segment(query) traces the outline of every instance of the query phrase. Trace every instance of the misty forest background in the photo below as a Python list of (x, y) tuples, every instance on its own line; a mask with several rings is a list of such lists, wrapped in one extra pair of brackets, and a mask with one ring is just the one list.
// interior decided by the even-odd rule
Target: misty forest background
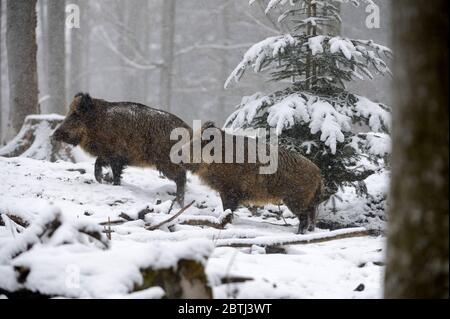
[[(221, 125), (240, 102), (243, 96), (260, 91), (273, 91), (282, 87), (282, 83), (270, 82), (268, 77), (250, 74), (244, 78), (240, 84), (224, 90), (224, 82), (247, 49), (257, 41), (282, 33), (276, 22), (279, 14), (276, 10), (264, 15), (265, 3), (259, 1), (249, 7), (248, 1), (196, 0), (187, 1), (165, 0), (108, 0), (88, 1), (84, 0), (58, 1), (39, 0), (36, 5), (37, 16), (36, 24), (38, 94), (41, 114), (54, 113), (65, 114), (69, 104), (75, 94), (81, 91), (89, 92), (92, 96), (112, 101), (132, 101), (167, 110), (179, 116), (189, 124), (195, 119), (212, 120)], [(352, 38), (370, 39), (390, 47), (391, 34), (389, 0), (379, 0), (381, 16), (380, 28), (368, 29), (365, 24), (366, 17), (365, 4), (356, 9), (352, 6), (341, 6), (341, 13), (343, 21), (340, 32)], [(1, 71), (0, 144), (4, 144), (14, 136), (22, 125), (23, 117), (19, 117), (15, 125), (9, 95), (8, 57), (6, 47), (6, 1), (1, 1)], [(350, 88), (376, 102), (391, 105), (391, 78), (376, 77), (374, 81), (357, 81)], [(65, 28), (66, 13), (65, 9), (67, 4), (77, 4), (80, 9), (80, 28)]]
[[(95, 0), (38, 0), (8, 1), (0, 0), (1, 13), (0, 54), (0, 145), (6, 144), (18, 133), (27, 115), (56, 113), (64, 115), (73, 96), (80, 91), (88, 92), (94, 97), (114, 101), (132, 101), (163, 109), (179, 116), (189, 124), (193, 119), (212, 120), (221, 126), (244, 97), (255, 92), (276, 92), (293, 84), (289, 80), (271, 81), (271, 74), (248, 72), (239, 84), (224, 90), (224, 83), (249, 47), (265, 38), (291, 32), (276, 22), (283, 9), (275, 8), (265, 15), (266, 1), (256, 1), (249, 7), (249, 0)], [(385, 295), (390, 298), (403, 297), (448, 297), (448, 46), (448, 3), (443, 0), (376, 0), (381, 15), (380, 28), (370, 29), (366, 27), (366, 5), (339, 7), (343, 25), (331, 33), (357, 39), (368, 39), (394, 49), (396, 59), (393, 67), (394, 79), (384, 77), (348, 83), (348, 89), (375, 102), (392, 106), (392, 159), (380, 171), (392, 171), (390, 190), (382, 188), (382, 216), (388, 191), (390, 197), (387, 235), (388, 243)], [(80, 9), (80, 28), (66, 28), (66, 4), (76, 4)], [(352, 207), (342, 214), (357, 211)], [(359, 132), (348, 132), (348, 137)]]

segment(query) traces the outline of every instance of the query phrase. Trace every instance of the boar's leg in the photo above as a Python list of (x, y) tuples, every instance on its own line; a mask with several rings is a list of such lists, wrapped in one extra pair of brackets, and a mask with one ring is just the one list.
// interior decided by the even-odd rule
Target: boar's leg
[(305, 234), (309, 227), (310, 223), (310, 215), (309, 211), (300, 205), (290, 200), (284, 200), (286, 206), (290, 209), (292, 213), (298, 217), (299, 221), (298, 234)]
[(175, 180), (176, 186), (176, 201), (179, 203), (180, 207), (184, 207), (184, 197), (185, 193), (186, 177), (186, 171), (183, 171), (177, 176)]
[(113, 185), (117, 185), (116, 186), (121, 184), (121, 176), (124, 168), (126, 164), (126, 161), (121, 158), (114, 157), (110, 159), (110, 165), (112, 170), (113, 176)]
[(235, 195), (235, 194), (224, 192), (220, 192), (220, 196), (222, 201), (223, 211), (225, 211), (229, 208), (232, 212), (236, 211), (239, 205), (239, 201), (238, 196)]
[(309, 231), (314, 231), (315, 229), (316, 224), (316, 220), (318, 213), (318, 208), (321, 200), (323, 189), (323, 184), (321, 183), (317, 190), (312, 203), (308, 211), (309, 216), (310, 220), (310, 224), (308, 230)]
[(95, 166), (95, 172), (94, 170), (95, 179), (96, 179), (98, 183), (102, 183), (103, 179), (102, 171), (103, 167), (107, 166), (108, 165), (107, 160), (101, 157), (99, 157), (96, 159)]
[(305, 234), (309, 228), (310, 223), (309, 220), (309, 215), (307, 214), (301, 213), (303, 214), (297, 215), (297, 216), (299, 220), (299, 227), (297, 233), (300, 234)]
[(181, 207), (184, 207), (184, 199), (186, 180), (186, 170), (180, 166), (175, 164), (169, 164), (164, 163), (164, 164), (156, 164), (157, 169), (161, 172), (169, 179), (176, 183), (176, 200)]
[(312, 231), (311, 232), (315, 230), (316, 222), (316, 218), (317, 212), (316, 214), (316, 209), (310, 209), (308, 212), (310, 223), (308, 227), (308, 231)]

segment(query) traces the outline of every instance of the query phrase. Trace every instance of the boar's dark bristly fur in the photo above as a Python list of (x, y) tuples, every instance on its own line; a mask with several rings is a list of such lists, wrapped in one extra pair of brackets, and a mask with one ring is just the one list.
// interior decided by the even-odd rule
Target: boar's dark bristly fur
[[(323, 183), (320, 169), (312, 162), (299, 154), (280, 147), (278, 151), (278, 170), (273, 174), (260, 174), (259, 167), (268, 165), (257, 162), (249, 164), (247, 160), (242, 163), (236, 163), (236, 154), (233, 154), (234, 159), (233, 163), (225, 163), (225, 138), (228, 134), (221, 130), (222, 138), (222, 163), (206, 163), (202, 160), (200, 164), (193, 163), (192, 156), (190, 163), (183, 164), (187, 169), (198, 175), (203, 182), (219, 192), (224, 210), (229, 209), (234, 211), (242, 204), (256, 204), (261, 205), (269, 203), (278, 204), (282, 202), (297, 216), (300, 222), (298, 232), (303, 234), (308, 230), (312, 231), (315, 227), (318, 206), (321, 200), (323, 189)], [(194, 137), (188, 146), (192, 149), (192, 144), (194, 140), (200, 137), (205, 129), (214, 127), (213, 123), (209, 122), (202, 127), (201, 132), (195, 132)], [(244, 140), (244, 159), (248, 159), (248, 142), (250, 138), (241, 136)], [(233, 136), (234, 151), (236, 148), (236, 136)], [(202, 147), (211, 141), (201, 141)]]
[(74, 145), (79, 145), (84, 150), (97, 158), (95, 166), (95, 177), (100, 183), (102, 179), (102, 167), (111, 165), (115, 185), (119, 185), (122, 171), (125, 166), (154, 167), (160, 171), (168, 178), (176, 182), (177, 190), (177, 200), (182, 206), (186, 181), (186, 170), (181, 166), (170, 161), (170, 151), (176, 141), (170, 141), (170, 134), (174, 128), (185, 128), (191, 131), (190, 127), (175, 115), (137, 103), (125, 102), (110, 102), (100, 99), (91, 98), (88, 94), (79, 93), (75, 96), (65, 120), (52, 136), (56, 139)]

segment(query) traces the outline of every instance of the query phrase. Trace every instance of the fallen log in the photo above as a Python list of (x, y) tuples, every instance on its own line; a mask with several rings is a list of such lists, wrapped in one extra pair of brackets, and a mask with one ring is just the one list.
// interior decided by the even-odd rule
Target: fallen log
[(232, 222), (233, 214), (231, 211), (226, 211), (221, 215), (217, 218), (208, 216), (186, 216), (180, 220), (179, 224), (181, 225), (200, 226), (204, 226), (219, 229), (224, 229), (226, 225)]
[(300, 245), (318, 243), (342, 239), (348, 238), (370, 236), (371, 232), (361, 227), (357, 228), (342, 229), (333, 231), (318, 233), (303, 235), (281, 236), (264, 236), (252, 238), (226, 239), (218, 239), (216, 242), (216, 247), (231, 247), (238, 248), (251, 247), (254, 245), (271, 249), (282, 246), (291, 245)]

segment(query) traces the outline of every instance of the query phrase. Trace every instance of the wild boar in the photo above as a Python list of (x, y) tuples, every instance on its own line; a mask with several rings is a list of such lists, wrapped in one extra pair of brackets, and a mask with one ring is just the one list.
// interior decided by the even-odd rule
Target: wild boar
[[(233, 154), (233, 163), (226, 163), (225, 156), (227, 150), (224, 142), (227, 137), (232, 139), (233, 149), (236, 150), (237, 137), (229, 134), (215, 127), (214, 123), (209, 122), (203, 125), (200, 133), (196, 132), (190, 142), (182, 148), (189, 148), (190, 154), (189, 160), (183, 163), (184, 167), (199, 176), (201, 180), (213, 189), (219, 192), (224, 210), (229, 209), (234, 211), (242, 204), (262, 204), (283, 202), (299, 220), (298, 233), (304, 234), (307, 230), (313, 231), (315, 227), (318, 206), (321, 200), (323, 189), (323, 182), (320, 170), (314, 163), (297, 153), (281, 147), (278, 148), (278, 167), (274, 174), (261, 174), (260, 168), (263, 164), (258, 160), (252, 163), (246, 160), (242, 163), (236, 162), (236, 154)], [(220, 130), (222, 141), (222, 161), (214, 162), (196, 159), (196, 155), (192, 154), (194, 141), (202, 136), (201, 143), (202, 148), (213, 140), (207, 141), (203, 133), (208, 128)], [(244, 159), (248, 159), (249, 147), (252, 138), (241, 136), (244, 140)], [(266, 151), (268, 146), (265, 143)]]
[(74, 97), (65, 120), (53, 134), (55, 140), (62, 141), (75, 146), (79, 145), (83, 150), (97, 158), (95, 165), (95, 176), (98, 181), (102, 182), (102, 167), (110, 165), (113, 172), (113, 180), (115, 185), (119, 185), (123, 169), (127, 166), (150, 167), (155, 167), (169, 179), (176, 183), (176, 200), (183, 207), (186, 178), (186, 170), (181, 165), (172, 163), (170, 159), (170, 150), (175, 142), (170, 140), (171, 131), (176, 128), (183, 128), (191, 130), (187, 124), (175, 115), (137, 103), (125, 102), (110, 102), (100, 99), (91, 98), (88, 93), (79, 93)]

